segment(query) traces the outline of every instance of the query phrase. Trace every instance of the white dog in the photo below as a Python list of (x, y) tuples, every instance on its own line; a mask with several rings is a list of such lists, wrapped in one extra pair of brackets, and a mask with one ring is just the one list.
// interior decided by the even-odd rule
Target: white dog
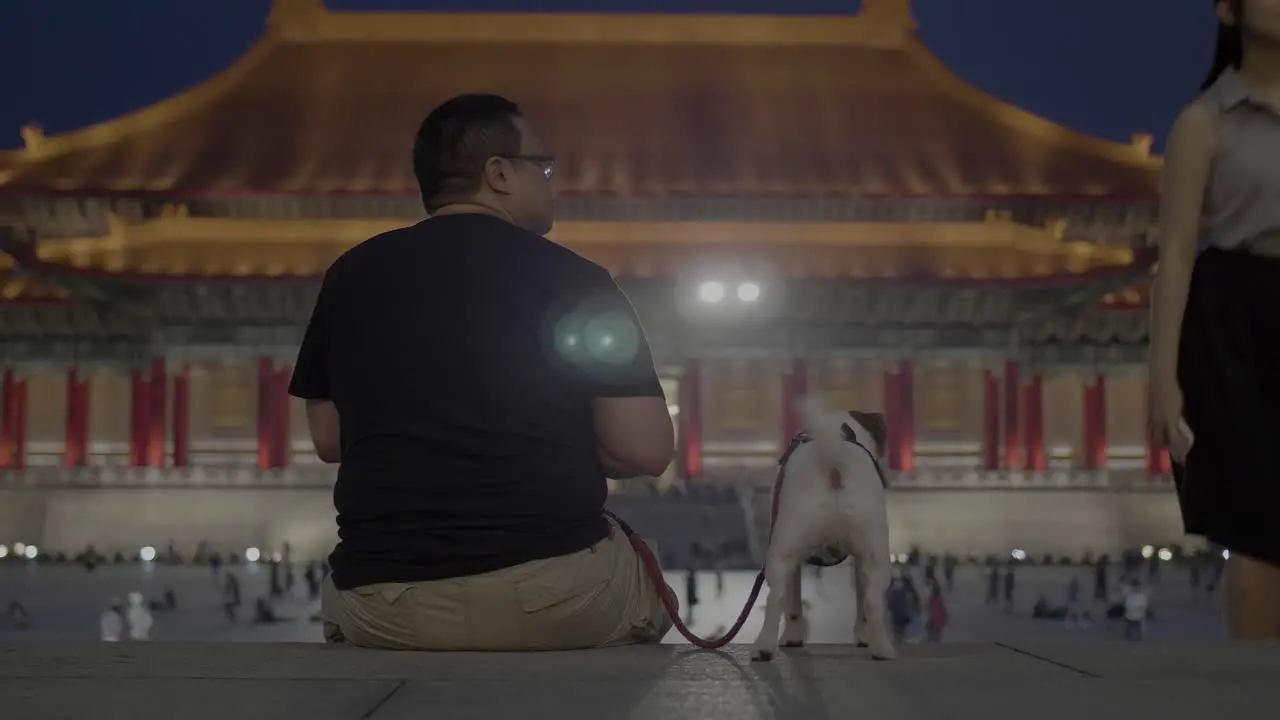
[(874, 659), (896, 659), (896, 652), (888, 633), (884, 611), (891, 572), (885, 485), (879, 465), (885, 446), (884, 415), (851, 411), (833, 412), (812, 395), (803, 401), (803, 421), (809, 441), (784, 457), (784, 477), (779, 497), (777, 515), (767, 551), (764, 571), (769, 590), (762, 629), (752, 648), (752, 660), (769, 661), (778, 651), (780, 622), (785, 608), (788, 622), (781, 638), (785, 647), (802, 646), (807, 632), (800, 594), (802, 568), (807, 559), (832, 549), (849, 555), (854, 571), (856, 598), (855, 633), (859, 646), (869, 646)]

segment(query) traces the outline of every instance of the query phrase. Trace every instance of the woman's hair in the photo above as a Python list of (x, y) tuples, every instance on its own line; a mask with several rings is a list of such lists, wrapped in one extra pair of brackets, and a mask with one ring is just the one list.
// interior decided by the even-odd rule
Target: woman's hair
[[(1239, 69), (1241, 65), (1243, 52), (1243, 22), (1244, 4), (1243, 0), (1229, 0), (1234, 12), (1235, 22), (1230, 25), (1219, 23), (1215, 53), (1211, 69), (1201, 87), (1203, 91), (1212, 86), (1228, 68)], [(1214, 0), (1215, 8), (1220, 0)]]

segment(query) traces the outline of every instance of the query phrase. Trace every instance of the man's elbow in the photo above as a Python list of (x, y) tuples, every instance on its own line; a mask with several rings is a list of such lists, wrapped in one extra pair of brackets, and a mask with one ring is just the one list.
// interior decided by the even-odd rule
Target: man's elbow
[(315, 443), (315, 450), (318, 457), (322, 462), (332, 464), (340, 463), (341, 459), (341, 455), (340, 448), (337, 443)]
[(620, 448), (619, 459), (637, 475), (657, 477), (663, 474), (674, 460), (675, 452), (675, 440), (673, 431), (655, 433), (656, 437), (650, 438), (647, 442), (639, 441), (639, 433), (625, 447)]
[(664, 473), (673, 461), (675, 452), (674, 446), (664, 448), (656, 448), (637, 455), (631, 464), (640, 476), (658, 477)]
[(651, 397), (622, 398), (597, 398), (594, 404), (595, 429), (600, 450), (618, 463), (620, 467), (635, 475), (660, 476), (672, 462), (675, 452), (675, 438), (674, 427), (664, 399)]

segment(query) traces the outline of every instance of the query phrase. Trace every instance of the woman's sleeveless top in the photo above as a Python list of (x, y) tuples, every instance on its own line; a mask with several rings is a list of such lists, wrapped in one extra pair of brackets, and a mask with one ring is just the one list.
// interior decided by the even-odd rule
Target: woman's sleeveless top
[(1237, 72), (1229, 69), (1200, 99), (1216, 115), (1216, 150), (1203, 207), (1200, 248), (1212, 247), (1280, 258), (1280, 110), (1256, 95)]

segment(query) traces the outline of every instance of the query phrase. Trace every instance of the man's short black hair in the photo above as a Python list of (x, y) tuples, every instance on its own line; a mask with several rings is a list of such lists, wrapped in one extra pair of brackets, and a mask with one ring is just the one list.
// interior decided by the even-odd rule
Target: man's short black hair
[(428, 214), (448, 203), (472, 198), (479, 189), (483, 167), (490, 157), (519, 155), (521, 148), (521, 135), (514, 119), (522, 115), (519, 106), (503, 97), (491, 94), (467, 94), (452, 98), (435, 108), (425, 119), (418, 130), (413, 151), (414, 170)]

